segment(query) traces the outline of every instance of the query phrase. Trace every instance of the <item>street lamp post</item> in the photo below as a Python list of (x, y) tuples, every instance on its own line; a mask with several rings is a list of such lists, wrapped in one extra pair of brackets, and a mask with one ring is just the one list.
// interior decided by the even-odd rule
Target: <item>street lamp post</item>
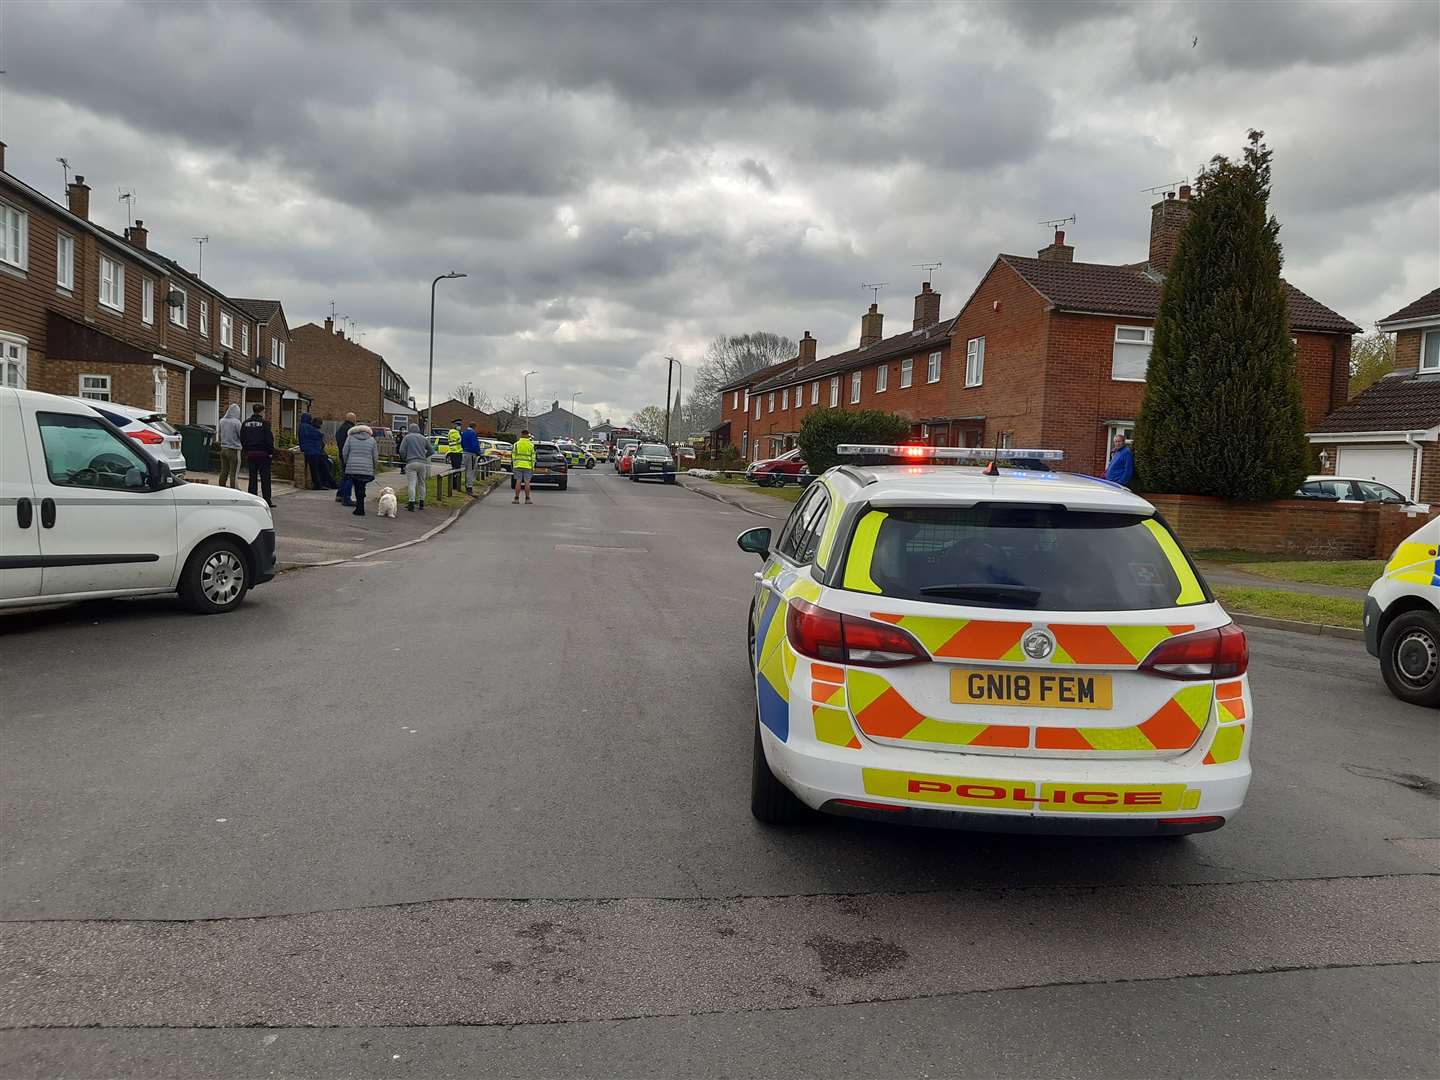
[(528, 420), (528, 375), (539, 373), (535, 370), (525, 371), (522, 377), (522, 383), (524, 391), (524, 398), (521, 411), (523, 416)]
[(574, 440), (574, 422), (575, 416), (574, 412), (575, 402), (577, 397), (581, 396), (581, 392), (575, 390), (572, 394), (572, 400), (570, 414), (569, 426), (570, 438), (573, 443)]
[(672, 370), (675, 366), (680, 368), (680, 384), (683, 394), (683, 364), (674, 358), (667, 355), (667, 386), (665, 406), (665, 442), (668, 448), (670, 444), (670, 419), (672, 408), (672, 400), (670, 396)]
[(435, 300), (436, 290), (439, 280), (448, 279), (465, 278), (466, 274), (452, 271), (438, 276), (432, 281), (432, 289), (430, 311), (429, 356), (427, 386), (427, 409), (426, 428), (427, 434), (433, 430), (433, 383), (434, 349)]

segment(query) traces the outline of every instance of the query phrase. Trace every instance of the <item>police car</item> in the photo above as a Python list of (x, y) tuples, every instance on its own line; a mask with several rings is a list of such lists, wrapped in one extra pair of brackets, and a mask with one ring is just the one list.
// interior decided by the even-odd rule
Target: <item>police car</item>
[(1395, 549), (1381, 576), (1369, 589), (1364, 609), (1364, 631), (1367, 650), (1379, 659), (1383, 678), (1394, 696), (1416, 705), (1440, 706), (1440, 561), (1440, 518), (1422, 525)]
[(738, 546), (763, 558), (748, 628), (757, 717), (753, 742), (752, 813), (765, 823), (794, 823), (814, 810), (866, 818), (998, 831), (1170, 835), (1218, 829), (1241, 809), (1250, 778), (1248, 755), (1253, 708), (1247, 683), (1248, 645), (1150, 503), (1122, 488), (1092, 477), (1045, 471), (1064, 459), (1058, 451), (841, 446), (840, 455), (856, 462), (833, 467), (808, 488), (776, 537), (763, 527), (739, 535)]

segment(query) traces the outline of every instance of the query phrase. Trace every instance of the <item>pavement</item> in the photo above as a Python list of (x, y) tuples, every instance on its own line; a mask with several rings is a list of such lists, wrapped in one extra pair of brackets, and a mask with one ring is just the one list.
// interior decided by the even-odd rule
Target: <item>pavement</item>
[[(756, 515), (678, 486), (636, 484), (600, 468), (524, 507), (493, 497), (419, 548), (281, 575), (229, 616), (198, 620), (167, 600), (108, 602), (0, 619), (0, 1076), (929, 1076), (1433, 1076), (1440, 1056), (1440, 791), (1435, 714), (1394, 700), (1359, 643), (1251, 629), (1256, 776), (1245, 812), (1221, 831), (1178, 841), (1077, 840), (938, 832), (835, 819), (787, 830), (758, 826), (747, 812), (752, 697), (743, 643), (755, 561), (732, 542)], [(139, 652), (162, 650), (164, 675), (136, 680)]]
[(682, 474), (677, 479), (679, 484), (692, 491), (756, 516), (782, 521), (787, 518), (794, 504), (774, 496), (753, 491), (739, 485), (719, 483), (706, 479)]

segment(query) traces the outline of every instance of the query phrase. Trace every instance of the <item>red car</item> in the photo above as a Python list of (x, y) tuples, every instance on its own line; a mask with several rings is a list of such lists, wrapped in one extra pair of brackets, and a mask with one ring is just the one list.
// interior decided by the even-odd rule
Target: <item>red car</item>
[(760, 486), (781, 486), (787, 482), (787, 478), (792, 478), (806, 472), (806, 465), (797, 447), (777, 457), (756, 462), (750, 465), (746, 471), (746, 478)]
[(631, 466), (636, 447), (626, 448), (618, 460), (616, 466), (618, 472), (623, 475), (628, 475), (631, 470)]

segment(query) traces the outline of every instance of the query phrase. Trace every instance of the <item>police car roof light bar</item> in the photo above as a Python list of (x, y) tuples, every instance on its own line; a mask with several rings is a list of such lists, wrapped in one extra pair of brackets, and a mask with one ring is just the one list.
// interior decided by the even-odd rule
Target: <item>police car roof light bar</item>
[(835, 450), (839, 457), (889, 458), (899, 463), (940, 460), (977, 464), (1012, 461), (1039, 461), (1055, 463), (1064, 462), (1064, 451), (1056, 449), (956, 447), (934, 447), (922, 445), (842, 444)]

